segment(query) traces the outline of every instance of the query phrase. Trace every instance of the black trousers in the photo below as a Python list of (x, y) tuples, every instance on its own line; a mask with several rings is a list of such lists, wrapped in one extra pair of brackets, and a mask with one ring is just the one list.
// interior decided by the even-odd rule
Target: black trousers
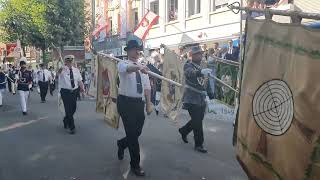
[(130, 164), (132, 168), (139, 168), (140, 166), (140, 150), (139, 143), (138, 139), (142, 132), (143, 127), (145, 118), (144, 109), (144, 103), (142, 99), (132, 98), (120, 95), (119, 94), (117, 101), (117, 107), (123, 123), (126, 135), (127, 136), (118, 141), (118, 145), (122, 148), (124, 149), (128, 147), (130, 154), (131, 160)]
[(46, 82), (39, 81), (38, 84), (39, 84), (40, 92), (41, 101), (45, 101), (46, 99), (47, 94), (49, 85), (49, 82), (48, 81)]
[(12, 82), (8, 79), (7, 78), (8, 88), (8, 89), (11, 94), (12, 90), (11, 84)]
[(50, 94), (53, 95), (53, 91), (55, 90), (55, 81), (52, 83), (50, 83)]
[(204, 141), (203, 128), (203, 122), (206, 106), (202, 106), (193, 104), (188, 104), (187, 107), (187, 109), (191, 117), (191, 119), (186, 125), (181, 128), (181, 132), (185, 135), (187, 135), (192, 131), (193, 131), (195, 144), (195, 147), (202, 146)]
[(62, 100), (64, 105), (65, 112), (65, 116), (63, 121), (65, 125), (67, 125), (70, 129), (74, 129), (75, 127), (74, 120), (73, 116), (76, 111), (77, 101), (77, 92), (76, 90), (72, 91), (65, 89), (61, 89), (60, 91)]

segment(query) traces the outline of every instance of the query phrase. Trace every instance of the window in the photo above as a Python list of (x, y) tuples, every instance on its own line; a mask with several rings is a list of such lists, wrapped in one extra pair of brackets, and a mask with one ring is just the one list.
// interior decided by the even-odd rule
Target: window
[(210, 10), (213, 11), (214, 11), (221, 8), (229, 6), (228, 5), (228, 1), (230, 0), (210, 0)]
[[(150, 10), (156, 14), (159, 15), (159, 0), (150, 0)], [(158, 24), (160, 22), (158, 21), (154, 24)]]
[(136, 7), (134, 10), (134, 29), (138, 26), (139, 22), (139, 15), (138, 10)]
[(201, 0), (188, 0), (188, 13), (187, 13), (189, 17), (195, 14), (199, 14), (201, 11)]
[(168, 3), (168, 21), (173, 21), (178, 19), (178, 0), (169, 0)]

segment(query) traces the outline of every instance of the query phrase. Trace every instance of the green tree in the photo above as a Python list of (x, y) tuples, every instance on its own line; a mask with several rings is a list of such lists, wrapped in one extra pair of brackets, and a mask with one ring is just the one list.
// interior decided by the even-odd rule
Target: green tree
[(1, 40), (8, 41), (15, 41), (18, 39), (20, 39), (23, 50), (25, 54), (24, 47), (30, 45), (44, 49), (44, 40), (46, 35), (47, 25), (45, 17), (46, 5), (42, 2), (38, 0), (5, 0), (1, 2), (0, 17), (0, 28), (1, 26), (0, 32)]
[(85, 21), (84, 0), (50, 0), (47, 4), (46, 18), (48, 22), (48, 29), (49, 35), (48, 41), (58, 47), (62, 48), (66, 45), (83, 45), (85, 34)]
[(23, 47), (29, 45), (34, 46), (43, 50), (44, 54), (47, 49), (51, 47), (60, 47), (62, 51), (63, 46), (70, 45), (70, 46), (79, 45), (83, 45), (85, 34), (88, 31), (85, 24), (85, 7), (84, 0), (4, 0), (0, 1), (0, 40), (7, 42), (11, 42), (20, 39)]

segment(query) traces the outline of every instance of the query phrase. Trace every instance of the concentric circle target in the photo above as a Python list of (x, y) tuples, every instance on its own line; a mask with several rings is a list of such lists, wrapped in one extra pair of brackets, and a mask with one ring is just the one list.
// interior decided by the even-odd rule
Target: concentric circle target
[(261, 85), (255, 93), (252, 104), (253, 108), (253, 116), (258, 126), (266, 132), (272, 135), (282, 135), (289, 129), (293, 119), (294, 115), (294, 105), (292, 93), (287, 83), (281, 80), (271, 80)]

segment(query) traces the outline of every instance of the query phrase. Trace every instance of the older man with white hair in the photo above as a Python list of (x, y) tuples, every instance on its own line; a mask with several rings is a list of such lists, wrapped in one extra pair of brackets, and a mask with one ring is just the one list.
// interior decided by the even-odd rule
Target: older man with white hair
[(66, 129), (70, 129), (69, 133), (71, 134), (75, 134), (75, 127), (74, 118), (73, 116), (76, 111), (77, 103), (77, 99), (78, 87), (80, 87), (80, 91), (83, 92), (84, 90), (84, 86), (82, 81), (82, 77), (78, 68), (73, 67), (73, 62), (75, 57), (72, 55), (68, 55), (64, 57), (65, 66), (61, 67), (58, 72), (59, 80), (59, 85), (61, 96), (64, 106), (65, 112), (65, 116), (63, 120), (65, 130)]

